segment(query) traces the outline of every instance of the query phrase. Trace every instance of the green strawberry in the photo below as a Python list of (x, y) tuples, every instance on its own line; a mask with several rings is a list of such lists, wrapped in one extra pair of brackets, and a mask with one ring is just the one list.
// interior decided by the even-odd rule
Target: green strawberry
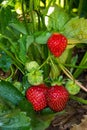
[(25, 65), (25, 69), (29, 72), (34, 71), (32, 70), (37, 70), (39, 68), (39, 64), (35, 61), (30, 61), (32, 62), (27, 62)]
[(33, 71), (27, 74), (28, 78), (28, 82), (32, 85), (38, 85), (42, 83), (43, 83), (43, 75), (41, 70), (35, 70), (37, 71)]
[(80, 88), (74, 81), (70, 80), (69, 79), (66, 83), (66, 86), (65, 86), (68, 91), (71, 95), (75, 95), (79, 93), (80, 89)]

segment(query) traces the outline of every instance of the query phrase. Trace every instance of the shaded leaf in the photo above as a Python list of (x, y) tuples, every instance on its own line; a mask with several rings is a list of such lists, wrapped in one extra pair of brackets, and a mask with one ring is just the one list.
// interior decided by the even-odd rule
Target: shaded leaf
[(25, 65), (26, 59), (27, 61), (26, 54), (26, 36), (21, 37), (18, 41), (19, 43), (19, 47), (18, 54), (20, 59)]
[(40, 114), (38, 115), (36, 115), (36, 116), (33, 121), (32, 123), (31, 121), (32, 126), (32, 130), (44, 130), (49, 126), (51, 122), (57, 114), (61, 115), (65, 112), (64, 111), (56, 113), (55, 113), (48, 108), (46, 108), (46, 109), (43, 114), (43, 111), (40, 116)]
[(5, 54), (7, 53), (1, 52), (0, 53), (0, 68), (5, 72), (7, 72), (10, 68), (12, 63), (12, 59), (7, 55)]
[(20, 112), (22, 111), (18, 110), (14, 109), (16, 110), (8, 111), (4, 113), (0, 116), (0, 129), (3, 130), (31, 130), (30, 121), (31, 119), (28, 117), (27, 116), (25, 112)]
[[(5, 33), (6, 32), (6, 28), (11, 19), (12, 14), (9, 6), (5, 7), (7, 8), (2, 7), (1, 9), (0, 7), (0, 31), (1, 33)], [(3, 18), (3, 16), (4, 16), (4, 17)]]
[(24, 34), (27, 34), (26, 29), (23, 23), (21, 23), (17, 21), (14, 23), (10, 23), (9, 26), (20, 32)]
[(24, 96), (22, 95), (20, 91), (18, 91), (18, 89), (13, 86), (10, 82), (2, 81), (0, 81), (0, 96), (5, 99), (16, 105), (17, 104), (22, 100), (23, 100)]

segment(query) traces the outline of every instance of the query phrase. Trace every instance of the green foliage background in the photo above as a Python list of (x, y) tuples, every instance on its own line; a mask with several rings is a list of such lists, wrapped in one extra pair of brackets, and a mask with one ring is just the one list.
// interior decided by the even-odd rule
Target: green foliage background
[[(0, 129), (3, 130), (43, 130), (48, 127), (51, 121), (56, 114), (62, 114), (65, 112), (55, 113), (48, 108), (39, 113), (34, 112), (32, 106), (26, 99), (25, 96), (25, 92), (29, 86), (31, 86), (27, 79), (26, 75), (27, 73), (25, 67), (26, 62), (37, 61), (41, 68), (43, 72), (44, 78), (44, 82), (49, 83), (49, 76), (51, 80), (57, 79), (62, 75), (62, 71), (59, 66), (57, 60), (62, 62), (62, 63), (76, 79), (82, 73), (84, 69), (87, 69), (87, 54), (85, 51), (78, 65), (77, 62), (79, 58), (78, 53), (73, 57), (73, 52), (74, 48), (86, 48), (87, 40), (87, 7), (86, 9), (87, 1), (85, 0), (63, 0), (63, 2), (58, 0), (36, 0), (38, 1), (30, 0), (6, 0), (8, 1), (1, 0), (0, 3), (0, 69), (4, 72), (10, 72), (7, 78), (0, 77)], [(46, 44), (49, 37), (54, 32), (62, 33), (67, 37), (68, 41), (68, 45), (66, 50), (60, 58), (58, 59), (53, 58), (55, 57), (49, 58), (49, 51)], [(50, 7), (53, 7), (53, 12), (49, 15), (48, 12)], [(48, 23), (46, 26), (46, 17), (48, 19)], [(16, 83), (16, 88), (14, 84), (14, 83)], [(19, 8), (20, 14), (18, 11)]]

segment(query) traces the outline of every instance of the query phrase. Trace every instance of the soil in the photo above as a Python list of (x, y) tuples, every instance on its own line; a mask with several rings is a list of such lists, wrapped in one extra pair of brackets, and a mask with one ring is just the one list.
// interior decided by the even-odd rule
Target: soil
[(10, 71), (6, 72), (4, 72), (1, 68), (0, 71), (0, 79), (5, 79), (6, 78), (10, 75)]
[(87, 105), (83, 105), (74, 101), (70, 100), (68, 104), (67, 105), (67, 106), (65, 110), (66, 112), (62, 115), (57, 115), (51, 123), (50, 126), (45, 130), (71, 130), (69, 129), (73, 127), (72, 126), (76, 124), (80, 124), (81, 123), (81, 119), (82, 120), (84, 115), (87, 115)]

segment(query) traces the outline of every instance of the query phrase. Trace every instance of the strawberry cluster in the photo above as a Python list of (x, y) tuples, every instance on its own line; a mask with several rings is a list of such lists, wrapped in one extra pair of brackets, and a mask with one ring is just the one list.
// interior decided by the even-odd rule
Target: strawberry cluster
[(29, 88), (28, 89), (26, 92), (26, 97), (29, 102), (31, 102), (35, 111), (39, 111), (43, 109), (48, 106), (54, 111), (59, 112), (57, 111), (62, 111), (65, 107), (67, 103), (69, 98), (69, 94), (67, 90), (66, 91), (65, 87), (56, 85), (49, 87), (48, 87), (44, 84), (39, 84), (41, 85), (33, 86), (32, 86)]
[[(31, 102), (35, 111), (38, 111), (43, 109), (48, 106), (54, 111), (62, 111), (64, 109), (69, 98), (69, 94), (65, 87), (56, 85), (49, 87), (48, 88), (45, 84), (41, 84), (42, 80), (40, 80), (40, 82), (35, 82), (39, 80), (37, 79), (40, 79), (41, 75), (39, 74), (40, 77), (35, 78), (35, 73), (34, 71), (34, 76), (29, 75), (32, 73), (29, 73), (28, 78), (29, 82), (32, 84), (33, 84), (26, 92), (26, 98), (27, 98), (29, 102)], [(47, 43), (48, 48), (52, 54), (56, 57), (57, 57), (61, 56), (65, 49), (66, 49), (67, 43), (67, 39), (64, 35), (56, 33), (55, 33), (51, 35), (48, 40)], [(29, 67), (26, 67), (29, 72), (31, 71), (29, 70), (37, 69), (38, 67), (37, 63), (32, 62), (27, 65)], [(31, 82), (32, 77), (34, 77), (33, 80), (33, 82)], [(39, 85), (37, 84), (39, 83)], [(38, 80), (35, 80), (36, 79)]]

